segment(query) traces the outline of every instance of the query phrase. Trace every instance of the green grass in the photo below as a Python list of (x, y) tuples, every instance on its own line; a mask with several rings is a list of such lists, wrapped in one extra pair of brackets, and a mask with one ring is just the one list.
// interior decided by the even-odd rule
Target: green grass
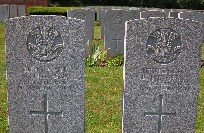
[(7, 120), (8, 116), (8, 112), (7, 95), (7, 88), (6, 71), (6, 62), (5, 45), (5, 25), (1, 23), (0, 24), (0, 133), (3, 133), (7, 131), (8, 129), (8, 123), (7, 125), (8, 121)]
[[(86, 87), (86, 133), (122, 133), (122, 101), (123, 79), (123, 67), (87, 67), (86, 72), (87, 70)], [(0, 74), (0, 129), (0, 133), (4, 133), (8, 130), (7, 117), (8, 119), (7, 91), (6, 70), (5, 47), (5, 26), (2, 24), (0, 24)], [(204, 133), (204, 74), (204, 67), (201, 71), (201, 79), (200, 77), (201, 84), (198, 107), (197, 129), (197, 133)], [(97, 33), (96, 40), (100, 38), (100, 26), (95, 26), (95, 35)], [(100, 48), (102, 44), (99, 39)], [(204, 46), (203, 48), (203, 54), (204, 52)], [(204, 53), (202, 57), (204, 58)]]
[(97, 40), (101, 39), (101, 26), (95, 26), (94, 29), (94, 38)]
[(86, 96), (86, 106), (87, 110), (86, 115), (87, 123), (86, 125), (87, 133), (118, 133), (122, 132), (122, 128), (121, 130), (122, 124), (122, 90), (123, 86), (122, 71), (122, 67), (109, 67), (111, 68), (105, 67), (87, 67), (87, 71)]

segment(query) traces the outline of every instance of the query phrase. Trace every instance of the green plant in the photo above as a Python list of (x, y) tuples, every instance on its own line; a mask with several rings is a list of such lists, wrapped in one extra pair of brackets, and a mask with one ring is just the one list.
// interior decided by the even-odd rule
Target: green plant
[(124, 62), (124, 56), (122, 55), (120, 55), (114, 58), (110, 58), (108, 61), (107, 59), (107, 66), (109, 67), (122, 66), (123, 66)]
[(94, 25), (96, 26), (100, 26), (101, 25), (99, 21), (95, 21)]
[(67, 11), (68, 11), (72, 9), (79, 9), (79, 7), (45, 7), (35, 6), (31, 6), (33, 7), (29, 7), (28, 10), (28, 14), (31, 15), (58, 15), (67, 16)]
[(88, 56), (86, 63), (86, 66), (92, 67), (95, 66), (106, 66), (107, 51), (108, 50), (102, 51), (100, 51), (99, 45), (95, 46), (95, 43), (92, 48), (93, 49), (92, 52), (93, 54)]

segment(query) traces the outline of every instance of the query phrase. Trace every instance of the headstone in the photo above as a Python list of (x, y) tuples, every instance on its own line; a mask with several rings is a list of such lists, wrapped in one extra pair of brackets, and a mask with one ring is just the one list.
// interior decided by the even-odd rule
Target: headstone
[(9, 6), (7, 5), (0, 5), (0, 22), (4, 22), (5, 20), (9, 18)]
[[(179, 18), (191, 20), (189, 21), (198, 21), (204, 23), (204, 14), (192, 11), (187, 11), (189, 12), (180, 12), (179, 14)], [(204, 31), (204, 25), (203, 27), (203, 33)], [(203, 39), (204, 41), (204, 37), (203, 35)]]
[(203, 23), (204, 21), (204, 14), (192, 11), (187, 11), (189, 12), (180, 12), (179, 18), (187, 19), (192, 20), (198, 21)]
[(179, 12), (175, 9), (163, 9), (164, 11), (168, 16), (169, 17), (178, 18)]
[(89, 6), (85, 8), (83, 8), (81, 9), (90, 10), (94, 12), (94, 18), (96, 22), (98, 18), (97, 19), (98, 15), (98, 12), (97, 14), (96, 7), (94, 6)]
[(100, 15), (101, 11), (100, 10), (104, 7), (102, 6), (97, 6), (97, 19), (100, 23), (101, 21), (101, 13)]
[(25, 16), (26, 14), (26, 6), (24, 5), (18, 5), (18, 16), (20, 17), (21, 16)]
[(17, 5), (12, 4), (12, 5), (9, 6), (9, 15), (10, 13), (9, 17), (12, 18), (19, 16), (18, 15), (18, 9)]
[(141, 8), (137, 7), (130, 7), (129, 10), (139, 10)]
[(106, 11), (111, 10), (110, 6), (109, 8), (107, 7), (103, 7), (105, 8), (100, 8), (99, 12), (100, 16), (99, 23), (100, 21), (101, 27), (101, 39), (104, 39), (104, 35), (105, 25), (104, 27), (105, 23), (106, 15)]
[(150, 19), (145, 19), (129, 21), (126, 24), (125, 63), (125, 84), (123, 96), (123, 133), (196, 133), (196, 126), (198, 95), (200, 84), (200, 77), (199, 79), (202, 39), (202, 23), (175, 18), (170, 18), (166, 19), (160, 18), (148, 18)]
[(91, 54), (91, 51), (92, 41), (94, 38), (94, 30), (95, 14), (95, 9), (94, 11), (90, 9), (74, 9), (76, 10), (72, 10), (68, 11), (67, 16), (73, 18), (84, 20), (85, 20), (85, 44), (84, 44), (86, 47), (86, 56)]
[(9, 114), (9, 129), (11, 133), (84, 133), (85, 131), (85, 60), (84, 33), (84, 22), (80, 20), (72, 19), (60, 16), (56, 16), (33, 16), (10, 19), (6, 22), (7, 28), (6, 42), (7, 62), (8, 88)]
[(168, 17), (168, 14), (164, 12), (155, 10), (151, 10), (147, 11), (142, 11), (141, 14), (141, 18), (147, 18), (156, 17), (160, 17), (164, 18)]
[(140, 12), (142, 11), (138, 10), (131, 10), (133, 9), (129, 10), (130, 16), (129, 20), (140, 19)]
[(105, 28), (105, 47), (106, 51), (108, 49), (107, 55), (108, 59), (110, 57), (114, 57), (118, 55), (124, 54), (124, 44), (125, 26), (125, 22), (131, 19), (132, 17), (129, 11), (125, 10), (118, 9), (114, 9), (112, 10), (108, 10), (106, 11)]

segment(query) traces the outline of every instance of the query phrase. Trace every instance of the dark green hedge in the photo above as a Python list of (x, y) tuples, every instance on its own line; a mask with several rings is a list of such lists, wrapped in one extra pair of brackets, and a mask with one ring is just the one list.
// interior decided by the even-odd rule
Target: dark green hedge
[(67, 16), (67, 11), (73, 9), (77, 9), (80, 7), (76, 8), (78, 7), (47, 7), (33, 6), (34, 7), (29, 7), (28, 10), (28, 15), (58, 15)]
[(50, 5), (65, 6), (90, 6), (94, 5), (111, 6), (127, 6), (142, 7), (146, 7), (163, 8), (175, 8), (173, 9), (179, 8), (196, 9), (204, 9), (204, 0), (49, 0)]

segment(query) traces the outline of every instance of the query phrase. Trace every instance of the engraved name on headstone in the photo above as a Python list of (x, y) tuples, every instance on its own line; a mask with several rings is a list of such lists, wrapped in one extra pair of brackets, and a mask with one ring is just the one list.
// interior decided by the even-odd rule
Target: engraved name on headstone
[(128, 133), (132, 132), (137, 133), (179, 133), (183, 132), (188, 133), (195, 133), (196, 129), (197, 108), (198, 100), (198, 95), (200, 84), (199, 71), (200, 73), (200, 63), (202, 42), (203, 38), (202, 23), (195, 21), (186, 20), (177, 18), (150, 18), (148, 19), (134, 20), (126, 22), (125, 49), (125, 67), (124, 72), (125, 82), (123, 96), (123, 132)]
[(8, 89), (9, 113), (9, 128), (10, 132), (15, 133), (66, 133), (70, 132), (83, 133), (85, 132), (85, 62), (84, 29), (84, 21), (58, 16), (31, 16), (27, 17), (22, 17), (10, 19), (6, 21), (7, 29), (6, 39), (7, 61)]

